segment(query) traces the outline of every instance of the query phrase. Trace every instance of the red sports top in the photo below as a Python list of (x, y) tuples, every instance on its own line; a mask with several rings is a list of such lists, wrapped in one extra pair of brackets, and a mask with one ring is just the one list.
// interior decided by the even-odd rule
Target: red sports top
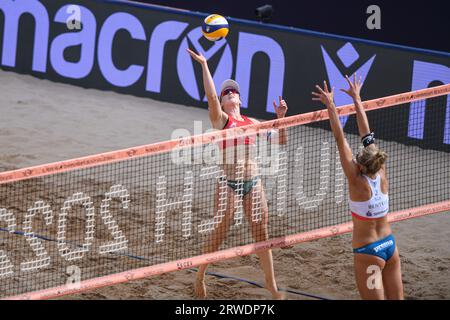
[[(253, 121), (251, 120), (247, 117), (243, 115), (240, 116), (243, 118), (243, 121), (240, 121), (228, 115), (228, 119), (223, 129), (221, 130), (224, 130), (237, 127), (249, 125), (253, 124)], [(229, 139), (230, 140), (225, 140), (219, 145), (223, 148), (229, 147), (232, 146), (237, 146), (238, 144), (242, 144), (242, 142), (238, 143), (238, 139)], [(255, 137), (254, 135), (252, 136), (248, 136), (244, 138), (243, 138), (245, 146), (246, 145), (253, 145), (255, 142)], [(234, 140), (234, 143), (229, 142), (232, 140)], [(241, 137), (240, 140), (242, 139)]]

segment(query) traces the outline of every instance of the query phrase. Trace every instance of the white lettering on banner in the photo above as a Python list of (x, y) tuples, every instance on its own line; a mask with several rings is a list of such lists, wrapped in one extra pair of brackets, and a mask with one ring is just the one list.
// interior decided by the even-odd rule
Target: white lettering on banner
[(287, 152), (279, 152), (278, 157), (276, 175), (276, 209), (277, 215), (281, 217), (286, 213), (287, 207), (287, 174), (288, 170), (287, 165), (288, 167), (287, 160)]
[(185, 235), (190, 233), (192, 210), (192, 198), (193, 194), (192, 181), (192, 171), (186, 171), (183, 195), (182, 200), (169, 202), (166, 189), (167, 181), (166, 176), (159, 176), (158, 178), (156, 194), (156, 206), (155, 229), (155, 242), (158, 243), (164, 241), (166, 220), (166, 212), (170, 210), (177, 209), (181, 206), (183, 207), (183, 219), (184, 223), (183, 227)]
[(166, 177), (161, 175), (158, 179), (156, 193), (157, 194), (156, 198), (156, 202), (155, 233), (155, 242), (158, 243), (163, 241), (164, 239), (165, 224), (166, 222), (165, 214), (166, 210), (165, 209), (167, 201), (166, 200)]
[[(335, 156), (334, 175), (330, 175), (330, 147), (328, 141), (322, 141), (320, 149), (319, 191), (312, 197), (308, 198), (304, 190), (305, 157), (303, 147), (299, 147), (295, 153), (294, 188), (297, 205), (305, 210), (310, 210), (319, 207), (326, 197), (329, 186), (333, 179), (335, 184), (334, 195), (334, 202), (341, 205), (344, 201), (344, 192), (345, 180), (343, 170), (340, 164), (339, 155), (336, 150)], [(275, 189), (275, 199), (265, 199), (266, 203), (263, 203), (262, 194), (263, 180), (255, 182), (255, 186), (251, 189), (252, 195), (252, 201), (251, 214), (253, 222), (258, 222), (262, 220), (263, 208), (267, 205), (267, 201), (272, 203), (274, 207), (274, 213), (278, 216), (286, 215), (289, 192), (288, 187), (288, 152), (274, 148), (269, 155), (264, 152), (263, 156), (276, 159), (270, 166), (275, 169), (266, 171), (265, 175), (271, 176), (267, 179), (267, 188), (264, 192), (269, 198)], [(215, 216), (211, 219), (202, 220), (198, 226), (198, 233), (206, 233), (215, 229), (222, 221), (227, 209), (227, 181), (223, 171), (219, 165), (201, 167), (200, 181), (213, 178), (217, 183), (218, 190), (214, 191), (215, 199), (213, 204)], [(161, 176), (157, 184), (156, 220), (155, 231), (156, 243), (164, 241), (164, 225), (166, 221), (165, 213), (170, 205), (172, 209), (180, 208), (182, 201), (175, 201), (167, 203), (167, 194), (165, 177)], [(242, 157), (235, 167), (235, 179), (232, 183), (236, 189), (233, 193), (235, 195), (233, 204), (234, 226), (239, 226), (243, 224), (243, 217), (244, 167)], [(183, 199), (190, 199), (190, 194), (196, 194), (199, 190), (195, 184), (186, 184), (187, 180), (192, 181), (192, 171), (187, 171), (184, 177), (185, 183)], [(184, 165), (192, 163), (192, 149), (188, 144), (191, 140), (186, 136), (187, 146), (181, 145), (181, 149), (186, 149), (189, 157), (182, 156), (173, 164), (178, 165)], [(262, 155), (252, 158), (258, 164), (258, 168), (263, 166)], [(183, 223), (183, 235), (187, 237), (187, 229)], [(264, 176), (258, 169), (253, 176)], [(177, 158), (172, 155), (172, 160)], [(188, 213), (182, 213), (186, 217)], [(196, 152), (201, 154), (202, 150)]]
[(243, 206), (243, 199), (244, 187), (243, 189), (244, 181), (243, 183), (244, 176), (243, 178), (244, 172), (244, 161), (242, 160), (238, 160), (238, 162), (236, 166), (236, 174), (235, 181), (236, 185), (235, 194), (234, 200), (235, 199), (234, 209), (235, 209), (234, 217), (235, 225), (233, 226), (238, 226), (242, 224), (243, 220), (244, 209)]
[(345, 197), (344, 194), (345, 182), (345, 178), (342, 166), (340, 160), (339, 150), (336, 150), (335, 169), (335, 200), (336, 204), (340, 204), (343, 203)]
[(316, 209), (325, 198), (329, 186), (330, 170), (329, 171), (330, 163), (330, 150), (328, 141), (322, 142), (320, 161), (320, 183), (319, 190), (314, 197), (308, 198), (304, 190), (304, 182), (305, 160), (304, 148), (300, 145), (295, 154), (295, 175), (294, 181), (297, 181), (296, 196), (297, 204), (305, 210)]
[(119, 228), (117, 223), (113, 217), (110, 211), (110, 203), (113, 198), (120, 198), (123, 209), (128, 209), (130, 201), (130, 194), (126, 188), (119, 184), (111, 187), (109, 192), (105, 193), (105, 197), (102, 201), (101, 206), (101, 216), (104, 223), (108, 228), (110, 232), (114, 239), (114, 241), (109, 242), (99, 247), (99, 251), (101, 254), (117, 252), (122, 251), (127, 249), (127, 245), (128, 241), (123, 233)]
[[(90, 197), (85, 195), (83, 192), (78, 192), (69, 197), (64, 204), (59, 215), (58, 224), (58, 234), (57, 232), (58, 247), (60, 254), (68, 261), (83, 259), (84, 253), (88, 252), (94, 239), (95, 219), (95, 210)], [(85, 208), (86, 214), (86, 230), (85, 243), (81, 247), (77, 244), (78, 249), (71, 248), (66, 241), (66, 223), (68, 214), (74, 205), (81, 205)]]
[[(236, 187), (234, 202), (229, 203), (227, 180), (223, 169), (218, 165), (203, 166), (197, 183), (191, 170), (186, 171), (183, 177), (183, 195), (169, 201), (166, 176), (159, 176), (156, 183), (155, 230), (155, 244), (164, 242), (167, 220), (166, 213), (172, 210), (180, 209), (181, 231), (184, 240), (193, 236), (193, 208), (194, 195), (204, 191), (209, 192), (214, 200), (214, 217), (199, 221), (197, 225), (197, 233), (203, 234), (213, 231), (223, 220), (227, 211), (234, 214), (234, 227), (243, 226), (244, 162), (240, 153), (233, 183)], [(95, 220), (95, 210), (91, 197), (81, 192), (77, 192), (66, 199), (59, 215), (57, 230), (57, 245), (60, 255), (69, 261), (83, 258), (86, 252), (90, 251), (94, 240)], [(336, 185), (342, 185), (342, 174), (337, 154), (334, 176), (330, 174), (330, 149), (328, 141), (320, 142), (320, 155), (319, 190), (315, 196), (308, 198), (304, 190), (305, 158), (304, 149), (301, 145), (294, 154), (294, 183), (292, 192), (297, 202), (297, 206), (305, 210), (316, 208), (324, 201), (330, 182), (330, 177), (335, 179)], [(272, 203), (274, 213), (279, 216), (286, 214), (287, 203), (290, 195), (288, 188), (288, 152), (275, 149), (276, 159), (272, 176), (265, 180), (276, 184), (274, 192), (269, 188), (263, 192), (268, 195), (275, 193), (275, 199), (271, 200), (262, 197), (263, 180), (257, 181), (252, 189), (251, 221), (256, 222), (262, 221), (268, 202)], [(104, 195), (100, 209), (102, 221), (114, 240), (98, 246), (98, 252), (102, 254), (126, 251), (128, 242), (111, 213), (110, 206), (112, 199), (119, 197), (122, 209), (128, 209), (130, 205), (130, 193), (122, 184), (115, 184)], [(36, 271), (49, 266), (51, 261), (41, 241), (42, 237), (32, 232), (32, 219), (38, 213), (42, 213), (47, 226), (53, 223), (52, 208), (40, 199), (27, 212), (24, 219), (24, 235), (38, 259), (21, 263), (21, 271)], [(84, 244), (66, 241), (67, 228), (67, 219), (71, 210), (78, 205), (85, 209), (85, 233)], [(13, 274), (14, 267), (5, 251), (0, 251), (0, 277), (6, 277)], [(0, 221), (7, 221), (8, 232), (15, 232), (16, 228), (14, 214), (5, 208), (0, 210)], [(336, 187), (334, 198), (340, 200), (343, 191)], [(207, 187), (214, 186), (215, 190), (201, 190), (196, 183)], [(256, 163), (262, 164), (262, 160), (255, 156)], [(205, 184), (205, 180), (210, 180), (211, 184)], [(293, 214), (298, 214), (298, 210), (294, 209)], [(318, 172), (312, 171), (313, 176)]]
[(182, 229), (183, 237), (187, 238), (191, 236), (192, 224), (192, 212), (193, 190), (193, 175), (192, 171), (188, 171), (184, 178), (184, 188), (185, 192), (183, 196), (182, 205)]
[(262, 185), (260, 181), (258, 181), (256, 185), (252, 187), (251, 193), (252, 191), (252, 206), (251, 211), (252, 221), (254, 222), (258, 222), (262, 221), (263, 209), (264, 204), (262, 202)]
[[(95, 223), (95, 210), (90, 197), (81, 192), (76, 192), (65, 201), (58, 219), (57, 243), (58, 251), (62, 257), (69, 261), (83, 258), (85, 253), (89, 251), (92, 245), (94, 239)], [(28, 209), (24, 217), (23, 228), (26, 239), (37, 258), (36, 260), (22, 262), (19, 269), (23, 272), (35, 272), (45, 267), (49, 267), (51, 263), (51, 259), (41, 240), (50, 240), (39, 235), (36, 235), (32, 229), (32, 221), (34, 216), (38, 213), (42, 213), (44, 217), (45, 225), (50, 226), (53, 222), (53, 214), (50, 205), (40, 200), (35, 202), (33, 206)], [(126, 188), (119, 184), (111, 187), (109, 192), (106, 193), (101, 205), (102, 219), (115, 240), (99, 246), (99, 253), (101, 254), (122, 251), (127, 249), (127, 240), (109, 211), (109, 203), (112, 198), (120, 197), (123, 209), (128, 209), (130, 201), (130, 194)], [(77, 243), (67, 243), (66, 238), (66, 226), (68, 214), (75, 204), (83, 206), (86, 212), (85, 243), (81, 246)], [(4, 250), (0, 250), (0, 278), (8, 277), (14, 274), (14, 266)], [(0, 209), (0, 222), (7, 222), (7, 229), (0, 229), (0, 231), (6, 231), (10, 233), (16, 233), (16, 219), (13, 213), (4, 208)], [(76, 247), (79, 249), (72, 249)]]
[[(0, 249), (0, 279), (13, 275), (14, 271), (14, 267), (4, 250)], [(6, 230), (10, 233), (15, 233), (16, 229), (16, 220), (13, 213), (4, 208), (0, 209), (0, 222), (5, 221), (7, 224), (7, 228)]]
[(44, 217), (46, 226), (52, 224), (53, 220), (53, 214), (50, 206), (43, 201), (37, 201), (32, 208), (28, 209), (25, 215), (23, 225), (24, 235), (27, 241), (34, 252), (37, 258), (36, 260), (29, 261), (21, 263), (20, 267), (21, 271), (31, 271), (40, 269), (46, 267), (50, 265), (50, 257), (47, 252), (47, 251), (39, 238), (35, 236), (34, 232), (32, 230), (32, 220), (35, 215), (40, 212)]
[(218, 181), (217, 208), (214, 209), (217, 211), (212, 219), (203, 220), (199, 223), (198, 228), (198, 233), (206, 233), (212, 231), (222, 222), (227, 210), (227, 196), (228, 188), (226, 178), (224, 171), (217, 166), (212, 166), (210, 167), (202, 168), (201, 170), (200, 177), (201, 181), (204, 180), (213, 178)]

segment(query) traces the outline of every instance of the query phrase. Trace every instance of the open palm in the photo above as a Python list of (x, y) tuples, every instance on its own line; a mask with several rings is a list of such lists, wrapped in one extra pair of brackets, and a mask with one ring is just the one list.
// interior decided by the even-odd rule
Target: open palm
[(186, 49), (189, 54), (190, 54), (192, 58), (201, 64), (206, 64), (206, 58), (201, 54), (202, 53), (198, 54), (193, 51), (189, 49)]
[(324, 86), (323, 90), (319, 85), (315, 85), (318, 92), (313, 92), (311, 93), (315, 96), (311, 99), (315, 101), (320, 101), (327, 106), (329, 106), (334, 103), (334, 89), (333, 87), (331, 91), (329, 91), (326, 81), (324, 81)]
[(354, 100), (356, 99), (360, 99), (360, 92), (362, 85), (362, 77), (361, 75), (357, 81), (356, 72), (353, 77), (353, 82), (351, 81), (347, 75), (346, 76), (347, 83), (349, 84), (349, 89), (347, 90), (343, 89), (339, 89), (343, 92), (344, 92), (350, 96)]

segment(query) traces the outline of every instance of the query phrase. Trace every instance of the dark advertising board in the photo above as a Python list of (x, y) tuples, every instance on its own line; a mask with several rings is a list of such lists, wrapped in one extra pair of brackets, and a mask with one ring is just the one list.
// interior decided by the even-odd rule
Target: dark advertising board
[[(245, 21), (229, 18), (230, 32), (226, 40), (211, 42), (202, 37), (200, 26), (206, 15), (118, 1), (50, 0), (0, 0), (0, 38), (1, 68), (42, 78), (89, 88), (108, 90), (190, 106), (207, 107), (203, 89), (200, 68), (185, 51), (188, 46), (204, 54), (207, 59), (217, 88), (225, 78), (235, 78), (240, 84), (243, 113), (261, 119), (274, 119), (272, 101), (282, 95), (289, 104), (289, 116), (316, 110), (324, 107), (311, 101), (311, 92), (316, 84), (326, 80), (337, 89), (346, 87), (345, 76), (356, 73), (363, 78), (362, 96), (364, 100), (450, 83), (450, 54), (401, 47)], [(429, 111), (426, 105), (416, 104), (404, 107), (398, 115), (404, 127), (404, 137), (389, 137), (389, 128), (384, 128), (380, 136), (399, 140), (448, 151), (450, 143), (450, 99), (440, 99), (439, 107)], [(350, 103), (350, 98), (336, 89), (335, 99), (338, 106)], [(442, 125), (427, 128), (427, 118), (433, 113), (442, 120)]]

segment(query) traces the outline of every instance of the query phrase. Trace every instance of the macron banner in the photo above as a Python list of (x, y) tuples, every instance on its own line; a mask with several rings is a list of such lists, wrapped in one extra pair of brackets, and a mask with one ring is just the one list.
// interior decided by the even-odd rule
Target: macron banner
[[(362, 99), (366, 100), (450, 83), (450, 54), (421, 50), (258, 23), (229, 18), (230, 32), (226, 39), (212, 43), (202, 36), (201, 23), (207, 15), (166, 8), (119, 1), (55, 0), (0, 0), (0, 64), (2, 69), (32, 75), (37, 77), (84, 87), (108, 90), (190, 106), (207, 107), (202, 81), (200, 66), (191, 59), (185, 49), (193, 48), (207, 58), (217, 89), (225, 78), (233, 78), (240, 83), (243, 113), (261, 119), (275, 118), (272, 102), (281, 95), (287, 100), (290, 115), (314, 111), (324, 107), (311, 100), (311, 93), (316, 85), (326, 79), (335, 89), (335, 98), (337, 106), (351, 103), (350, 98), (338, 89), (347, 87), (345, 75), (351, 76), (355, 73), (363, 77)], [(394, 136), (387, 130), (376, 132), (377, 137), (449, 152), (450, 148), (450, 99), (444, 95), (445, 103), (429, 103), (443, 108), (429, 108), (426, 102), (411, 105), (401, 110), (399, 125), (402, 136)], [(348, 117), (341, 117), (342, 125), (346, 126)], [(438, 126), (432, 119), (440, 119)]]

